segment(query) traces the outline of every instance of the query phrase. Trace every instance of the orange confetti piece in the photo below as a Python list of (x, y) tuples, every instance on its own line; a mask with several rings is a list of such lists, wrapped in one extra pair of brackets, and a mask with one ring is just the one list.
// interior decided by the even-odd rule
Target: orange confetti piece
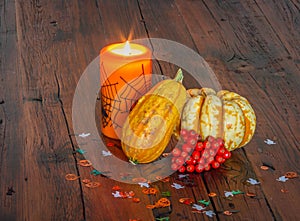
[(121, 190), (121, 187), (117, 185), (116, 185), (112, 187), (112, 190), (116, 191)]
[(92, 163), (88, 160), (80, 160), (78, 163), (78, 165), (85, 167), (93, 166), (92, 165)]
[(65, 179), (69, 181), (73, 181), (79, 179), (79, 178), (80, 177), (75, 174), (66, 174)]
[(189, 198), (181, 198), (180, 197), (179, 202), (183, 204), (189, 205), (195, 202), (193, 199)]
[(136, 183), (146, 183), (147, 181), (148, 180), (142, 177), (136, 177), (138, 178), (133, 178), (132, 181)]
[(299, 177), (297, 176), (299, 175), (295, 172), (286, 172), (284, 176), (287, 178), (291, 179)]
[(209, 197), (213, 197), (217, 196), (217, 194), (213, 192), (212, 192), (208, 194)]
[(269, 170), (269, 167), (264, 165), (263, 165), (260, 167), (261, 169), (267, 171), (265, 170)]
[(256, 194), (249, 192), (245, 194), (247, 195), (245, 196), (251, 197), (255, 197), (256, 195)]
[(171, 205), (170, 199), (169, 201), (167, 198), (162, 198), (160, 199), (153, 205), (148, 205), (145, 207), (149, 209), (160, 208), (167, 207)]
[(139, 203), (140, 202), (140, 198), (132, 198), (132, 201), (135, 203)]
[(281, 189), (280, 191), (283, 193), (287, 193), (290, 192), (286, 189)]
[(232, 212), (231, 212), (227, 210), (228, 211), (224, 211), (223, 214), (228, 216), (232, 215)]
[(92, 181), (89, 179), (84, 179), (81, 181), (85, 184), (90, 183)]
[(92, 182), (85, 184), (86, 187), (91, 188), (95, 188), (100, 186), (100, 183), (98, 182)]
[(155, 195), (158, 191), (157, 189), (153, 188), (145, 188), (141, 191), (145, 194), (151, 195)]

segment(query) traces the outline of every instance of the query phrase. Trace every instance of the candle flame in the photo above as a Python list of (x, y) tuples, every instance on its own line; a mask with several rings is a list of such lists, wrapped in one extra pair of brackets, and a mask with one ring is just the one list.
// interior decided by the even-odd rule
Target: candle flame
[(126, 41), (124, 48), (124, 53), (125, 51), (126, 55), (130, 55), (131, 54), (131, 50), (130, 46), (129, 41)]

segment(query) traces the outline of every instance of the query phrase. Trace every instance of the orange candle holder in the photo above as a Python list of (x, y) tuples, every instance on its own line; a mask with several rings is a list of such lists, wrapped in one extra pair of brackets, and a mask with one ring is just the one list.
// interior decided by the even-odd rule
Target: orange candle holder
[(101, 91), (100, 89), (101, 97), (101, 131), (106, 136), (115, 139), (120, 139), (122, 127), (131, 109), (137, 100), (147, 92), (151, 87), (152, 59), (152, 53), (150, 49), (142, 45), (138, 44), (130, 43), (128, 41), (125, 43), (118, 43), (109, 45), (103, 48), (100, 52), (100, 75)]

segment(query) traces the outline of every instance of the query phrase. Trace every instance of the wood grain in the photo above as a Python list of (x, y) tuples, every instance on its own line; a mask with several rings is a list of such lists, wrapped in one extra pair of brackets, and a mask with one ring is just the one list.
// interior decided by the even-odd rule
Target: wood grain
[[(0, 1), (0, 175), (0, 220), (131, 220), (156, 220), (167, 216), (172, 220), (299, 220), (299, 178), (288, 180), (285, 184), (276, 180), (288, 171), (299, 172), (300, 102), (299, 94), (300, 34), (299, 2), (282, 0), (278, 2), (259, 0), (240, 1), (144, 0), (116, 1), (101, 0), (73, 1)], [(209, 64), (224, 89), (235, 91), (248, 98), (257, 115), (257, 129), (253, 140), (244, 148), (234, 151), (232, 157), (220, 169), (179, 179), (178, 173), (171, 174), (169, 182), (159, 181), (149, 184), (158, 190), (157, 195), (144, 195), (139, 185), (118, 182), (101, 175), (92, 175), (93, 167), (82, 167), (77, 163), (85, 157), (75, 150), (84, 146), (76, 141), (72, 123), (72, 103), (76, 85), (85, 69), (105, 45), (126, 39), (157, 38), (172, 40), (184, 45), (199, 53)], [(212, 201), (206, 209), (215, 211), (216, 215), (211, 219), (203, 213), (193, 213), (191, 205), (179, 204), (179, 198), (190, 197), (196, 202), (203, 199)], [(173, 77), (178, 67), (166, 62), (154, 61), (153, 72)], [(120, 186), (122, 191), (134, 191), (141, 203), (135, 203), (130, 199), (113, 198), (114, 186)], [(147, 210), (146, 205), (155, 203), (166, 192), (170, 193), (171, 207)], [(110, 150), (121, 159), (126, 159), (122, 153), (119, 142), (105, 138), (104, 143), (111, 142), (115, 144)], [(183, 83), (187, 88), (198, 87), (198, 83), (187, 72)], [(84, 179), (100, 183), (100, 187), (92, 189), (85, 186)], [(227, 198), (223, 191), (240, 190), (245, 193)], [(75, 181), (67, 181), (64, 176), (68, 173), (73, 173), (80, 177)], [(99, 127), (100, 103), (96, 101), (96, 119)], [(248, 177), (259, 180), (260, 185), (250, 185), (247, 181)], [(174, 183), (185, 185), (184, 189), (177, 190), (170, 185)], [(269, 146), (263, 142), (267, 137), (277, 143)], [(236, 211), (230, 217), (223, 214), (224, 209)], [(266, 171), (260, 169), (260, 165), (267, 165), (271, 168)], [(208, 197), (209, 192), (215, 192), (217, 197)], [(248, 197), (246, 193), (254, 193), (255, 197)]]

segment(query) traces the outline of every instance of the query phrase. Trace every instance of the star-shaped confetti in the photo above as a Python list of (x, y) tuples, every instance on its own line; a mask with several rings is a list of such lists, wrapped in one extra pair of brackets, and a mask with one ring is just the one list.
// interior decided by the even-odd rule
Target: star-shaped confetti
[(268, 145), (272, 145), (276, 144), (273, 140), (267, 139), (263, 141), (265, 142), (263, 143), (266, 143)]
[(120, 193), (120, 191), (115, 191), (117, 192), (112, 192), (112, 195), (116, 198), (121, 198), (122, 196)]
[(91, 135), (90, 133), (82, 133), (78, 135), (79, 137), (84, 138), (85, 138)]
[(184, 178), (189, 177), (189, 174), (179, 174), (178, 177), (180, 179)]
[(174, 183), (170, 186), (176, 189), (181, 189), (185, 187), (181, 185), (176, 183)]
[(280, 176), (277, 180), (276, 178), (277, 181), (281, 182), (285, 182), (290, 178), (288, 178), (284, 176)]
[(143, 182), (141, 182), (137, 183), (141, 186), (139, 187), (144, 187), (149, 188), (150, 187), (149, 183)]
[(205, 208), (206, 207), (201, 207), (203, 206), (197, 204), (193, 204), (192, 207), (192, 209), (194, 209), (198, 211), (204, 210)]
[(225, 198), (226, 197), (233, 197), (234, 196), (232, 192), (233, 191), (224, 191)]
[(112, 153), (109, 151), (102, 150), (102, 154), (104, 157), (111, 156), (112, 156)]
[(253, 185), (257, 185), (261, 183), (256, 180), (252, 178), (250, 178), (246, 181), (249, 183)]
[(205, 215), (209, 216), (210, 217), (214, 217), (212, 216), (217, 215), (211, 210), (207, 210), (209, 211), (204, 211)]

